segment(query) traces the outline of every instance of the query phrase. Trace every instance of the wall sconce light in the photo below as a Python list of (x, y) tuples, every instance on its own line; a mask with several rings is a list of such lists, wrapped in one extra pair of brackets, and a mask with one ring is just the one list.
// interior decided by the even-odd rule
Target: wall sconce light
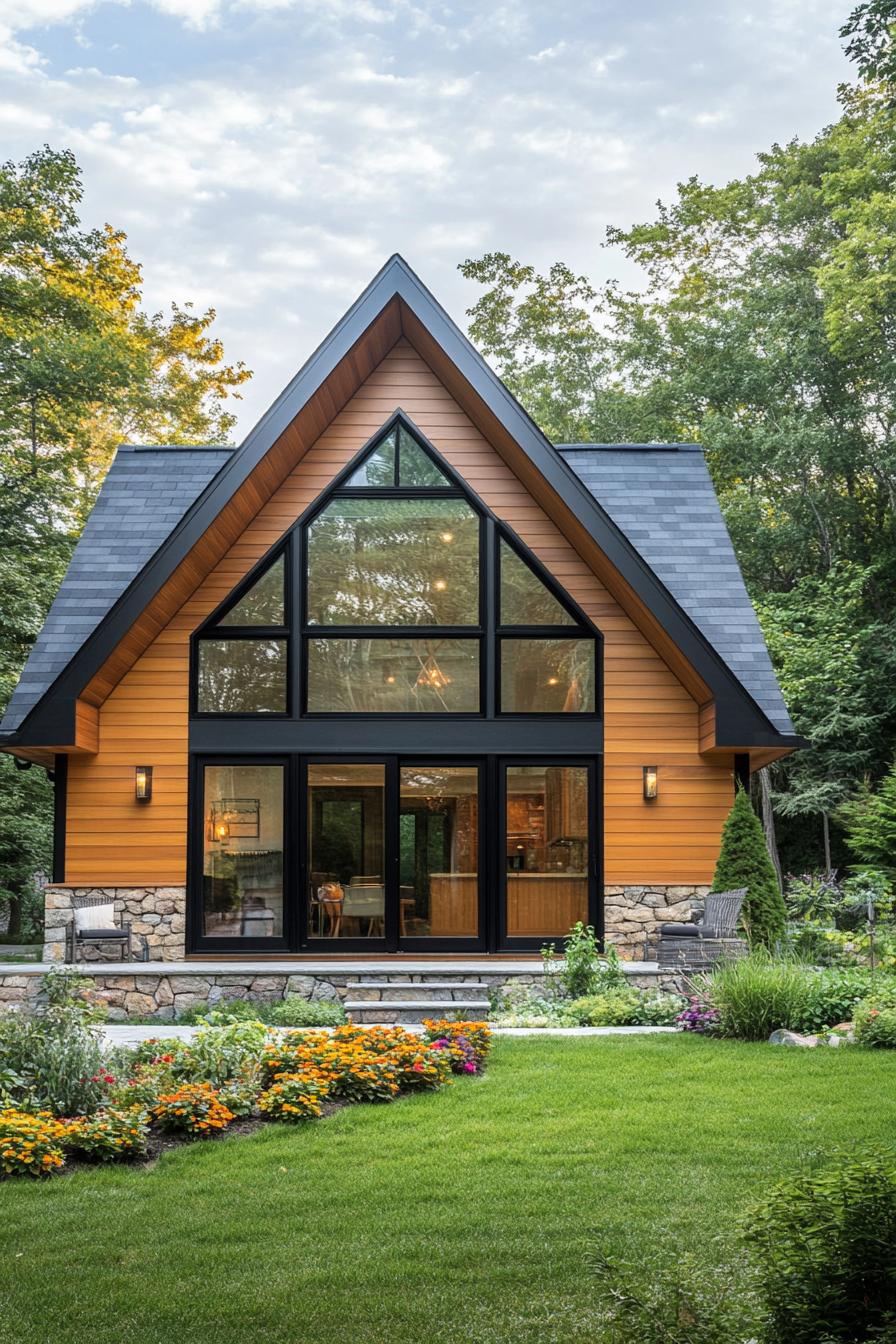
[(645, 801), (651, 801), (656, 799), (658, 795), (658, 767), (654, 765), (643, 766), (643, 796)]
[(137, 765), (135, 769), (135, 797), (137, 802), (145, 803), (150, 801), (152, 796), (152, 783), (153, 767)]

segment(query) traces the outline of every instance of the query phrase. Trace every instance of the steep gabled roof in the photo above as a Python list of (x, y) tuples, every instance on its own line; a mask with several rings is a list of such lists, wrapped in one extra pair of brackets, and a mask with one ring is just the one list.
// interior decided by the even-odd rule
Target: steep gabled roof
[(63, 581), (30, 654), (3, 717), (0, 732), (7, 735), (19, 727), (136, 577), (234, 450), (221, 447), (151, 447), (125, 444), (119, 447), (74, 552)]
[(696, 445), (623, 445), (574, 444), (557, 446), (559, 451), (733, 671), (776, 728), (789, 735), (794, 729), (776, 678), (756, 613), (748, 594), (700, 446)]
[(76, 699), (184, 562), (245, 487), (253, 482), (304, 415), (309, 435), (320, 432), (400, 335), (406, 335), (428, 362), (441, 364), (455, 386), (462, 387), (469, 414), (485, 429), (506, 437), (535, 473), (542, 493), (551, 495), (597, 547), (645, 617), (685, 659), (715, 700), (718, 740), (742, 747), (792, 748), (800, 741), (778, 728), (712, 641), (560, 453), (555, 449), (401, 257), (392, 257), (237, 449), (225, 457), (200, 493), (160, 543), (161, 528), (147, 540), (155, 549), (130, 579), (119, 569), (118, 581), (126, 585), (61, 671), (55, 671), (65, 652), (56, 621), (51, 685), (41, 695), (34, 660), (29, 660), (32, 695), (17, 702), (28, 711), (6, 738), (5, 746), (60, 743), (74, 721)]

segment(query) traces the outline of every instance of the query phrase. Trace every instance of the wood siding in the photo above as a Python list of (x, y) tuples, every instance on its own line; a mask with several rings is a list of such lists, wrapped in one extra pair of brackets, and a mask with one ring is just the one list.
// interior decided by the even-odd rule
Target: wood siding
[[(182, 884), (185, 879), (187, 786), (189, 636), (398, 407), (402, 408), (497, 516), (514, 529), (603, 632), (605, 641), (605, 882), (611, 884), (709, 882), (717, 855), (720, 831), (733, 794), (731, 757), (701, 758), (698, 704), (621, 607), (406, 339), (400, 339), (236, 538), (205, 578), (110, 692), (99, 710), (100, 749), (95, 756), (72, 756), (69, 766), (66, 883), (116, 885)], [(153, 764), (153, 804), (143, 808), (134, 801), (134, 765)], [(646, 762), (660, 766), (659, 798), (649, 806), (643, 802), (641, 768)]]

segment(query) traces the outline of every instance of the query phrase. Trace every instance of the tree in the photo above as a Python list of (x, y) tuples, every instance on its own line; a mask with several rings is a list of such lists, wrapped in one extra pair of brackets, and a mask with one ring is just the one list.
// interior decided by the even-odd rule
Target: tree
[(877, 790), (873, 790), (866, 779), (854, 796), (841, 808), (841, 818), (845, 826), (848, 845), (858, 859), (892, 875), (896, 875), (896, 761), (894, 761)]
[[(72, 153), (44, 148), (17, 164), (0, 165), (0, 709), (6, 703), (70, 558), (72, 548), (118, 443), (131, 438), (151, 442), (223, 442), (235, 422), (225, 402), (250, 375), (242, 364), (225, 364), (221, 343), (210, 334), (215, 310), (194, 314), (190, 305), (173, 305), (169, 317), (141, 310), (141, 270), (127, 253), (125, 234), (108, 226), (85, 230), (79, 217), (82, 188), (80, 172)], [(0, 772), (0, 903), (22, 903), (27, 870), (47, 866), (49, 792), (37, 771), (19, 772), (6, 760)]]
[(742, 919), (751, 944), (773, 947), (784, 931), (786, 910), (773, 865), (767, 851), (763, 829), (745, 790), (738, 788), (734, 803), (723, 828), (720, 852), (713, 879), (713, 891), (747, 890), (742, 913)]
[(35, 768), (22, 772), (9, 755), (0, 758), (0, 909), (8, 912), (7, 936), (11, 943), (32, 932), (30, 925), (40, 926), (43, 914), (35, 909), (38, 894), (34, 880), (36, 873), (50, 874), (52, 863), (52, 786), (44, 771)]
[(852, 12), (840, 31), (841, 37), (849, 39), (845, 48), (846, 54), (855, 61), (863, 79), (881, 82), (896, 89), (896, 0), (864, 0)]

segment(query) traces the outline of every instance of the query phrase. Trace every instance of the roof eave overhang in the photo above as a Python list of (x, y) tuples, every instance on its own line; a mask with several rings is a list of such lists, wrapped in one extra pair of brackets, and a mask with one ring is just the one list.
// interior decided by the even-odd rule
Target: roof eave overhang
[[(404, 334), (428, 362), (432, 362), (433, 344), (469, 389), (467, 410), (488, 436), (489, 422), (496, 422), (535, 467), (546, 488), (583, 527), (625, 584), (647, 608), (708, 689), (716, 704), (716, 745), (794, 749), (802, 742), (777, 730), (664, 585), (404, 260), (394, 255), (354, 303), (222, 468), (16, 731), (0, 741), (0, 750), (75, 743), (78, 697), (140, 615), (312, 397), (317, 394), (375, 324), (397, 314), (396, 335)], [(333, 416), (342, 408), (335, 398)]]

